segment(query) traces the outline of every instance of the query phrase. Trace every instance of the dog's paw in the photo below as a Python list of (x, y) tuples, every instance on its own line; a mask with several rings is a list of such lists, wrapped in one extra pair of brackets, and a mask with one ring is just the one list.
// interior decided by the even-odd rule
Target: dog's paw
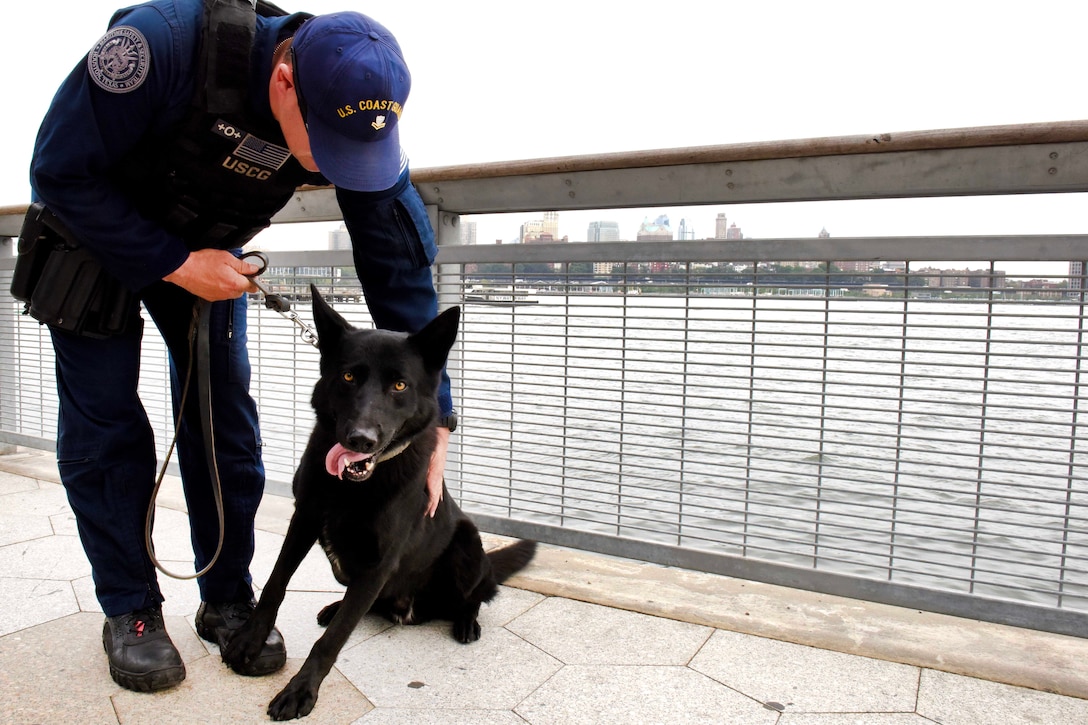
[(262, 634), (259, 627), (253, 626), (252, 619), (235, 632), (225, 647), (221, 648), (221, 659), (236, 672), (244, 673), (249, 663), (253, 661), (261, 654), (268, 633)]
[(453, 625), (453, 635), (456, 640), (463, 644), (468, 644), (479, 640), (481, 635), (481, 627), (475, 618), (468, 620), (463, 620), (455, 621)]
[(270, 703), (267, 709), (267, 713), (272, 720), (281, 721), (304, 717), (312, 711), (316, 703), (318, 694), (316, 690), (298, 682), (297, 675)]
[(318, 625), (324, 627), (328, 626), (338, 611), (343, 601), (338, 601), (326, 606), (320, 610), (317, 616), (317, 621)]

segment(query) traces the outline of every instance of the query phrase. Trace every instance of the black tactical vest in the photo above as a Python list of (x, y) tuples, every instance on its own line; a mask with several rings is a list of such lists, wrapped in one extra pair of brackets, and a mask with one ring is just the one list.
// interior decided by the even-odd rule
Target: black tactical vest
[[(191, 250), (210, 248), (228, 249), (240, 247), (271, 223), (271, 217), (283, 207), (300, 184), (320, 182), (322, 177), (304, 169), (290, 153), (278, 124), (255, 118), (246, 103), (256, 15), (281, 16), (287, 13), (268, 3), (243, 0), (205, 0), (200, 66), (190, 111), (169, 136), (144, 140), (125, 159), (114, 172), (114, 180), (130, 196), (142, 214), (185, 240)], [(298, 14), (298, 25), (310, 16)]]

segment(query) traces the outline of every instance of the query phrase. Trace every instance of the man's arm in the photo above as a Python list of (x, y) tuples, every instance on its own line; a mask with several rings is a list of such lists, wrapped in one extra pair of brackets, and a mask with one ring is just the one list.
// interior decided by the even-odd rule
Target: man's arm
[[(126, 195), (110, 178), (110, 172), (140, 140), (181, 116), (191, 94), (190, 68), (192, 47), (185, 47), (189, 26), (163, 16), (156, 8), (143, 6), (121, 17), (62, 83), (39, 130), (31, 166), (31, 182), (35, 199), (43, 201), (94, 254), (110, 273), (131, 289), (140, 289), (178, 270), (190, 256), (184, 242), (138, 214)], [(134, 68), (120, 85), (104, 69), (122, 48)]]

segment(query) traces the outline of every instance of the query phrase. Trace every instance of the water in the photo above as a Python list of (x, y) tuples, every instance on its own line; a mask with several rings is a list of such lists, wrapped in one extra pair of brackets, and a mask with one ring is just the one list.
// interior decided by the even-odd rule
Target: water
[[(450, 488), (467, 510), (676, 546), (869, 578), (1088, 611), (1088, 526), (1080, 310), (1077, 306), (834, 299), (538, 295), (538, 304), (513, 307), (467, 304), (452, 367), (461, 422), (448, 468)], [(273, 490), (285, 491), (313, 424), (309, 398), (317, 373), (318, 351), (299, 340), (293, 324), (253, 304), (250, 311), (250, 344), (266, 461)], [(34, 411), (56, 410), (48, 374), (51, 350), (36, 324), (19, 325), (17, 362), (41, 373), (20, 374), (21, 395), (30, 400), (29, 380), (43, 377), (41, 402), (20, 404), (25, 425)], [(171, 435), (161, 340), (148, 328), (141, 392), (163, 451)], [(342, 304), (338, 309), (356, 324), (368, 324), (363, 304)], [(56, 435), (51, 415), (42, 417), (40, 436)]]
[(538, 305), (512, 307), (466, 306), (457, 381), (462, 422), (459, 495), (468, 509), (580, 529), (905, 583), (1088, 609), (1088, 529), (1085, 525), (1084, 434), (1077, 410), (1080, 398), (1080, 321), (1076, 307), (839, 300), (541, 295)]

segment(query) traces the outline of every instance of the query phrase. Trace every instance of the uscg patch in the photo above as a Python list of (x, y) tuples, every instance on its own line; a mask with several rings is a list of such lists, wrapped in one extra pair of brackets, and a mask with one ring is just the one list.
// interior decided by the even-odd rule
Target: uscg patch
[(95, 84), (107, 91), (114, 93), (127, 93), (139, 87), (146, 80), (149, 63), (149, 53), (146, 39), (137, 29), (127, 26), (119, 26), (109, 30), (89, 52), (87, 62), (88, 71)]
[[(238, 145), (231, 153), (236, 156), (266, 169), (279, 170), (292, 155), (288, 148), (268, 142), (219, 118), (212, 127), (214, 133), (225, 138), (238, 141)], [(224, 166), (231, 169), (229, 157)]]

